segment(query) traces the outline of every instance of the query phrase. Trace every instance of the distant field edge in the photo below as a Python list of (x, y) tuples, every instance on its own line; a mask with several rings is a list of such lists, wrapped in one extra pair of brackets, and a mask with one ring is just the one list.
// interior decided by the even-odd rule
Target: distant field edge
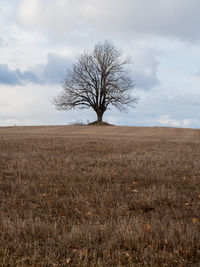
[(126, 137), (141, 138), (166, 139), (171, 139), (179, 141), (181, 140), (194, 141), (200, 141), (200, 130), (198, 129), (183, 128), (165, 127), (149, 127), (127, 126), (117, 126), (109, 125), (109, 127), (106, 125), (70, 125), (46, 125), (44, 126), (0, 126), (0, 136), (14, 136), (12, 135), (21, 136), (19, 135), (26, 136), (72, 136), (70, 137), (77, 136), (109, 137)]

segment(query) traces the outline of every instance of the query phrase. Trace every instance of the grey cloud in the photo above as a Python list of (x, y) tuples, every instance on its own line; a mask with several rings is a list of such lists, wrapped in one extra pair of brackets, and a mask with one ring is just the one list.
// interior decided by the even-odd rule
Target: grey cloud
[[(140, 0), (126, 0), (122, 5), (122, 1), (118, 1), (118, 7), (114, 13), (114, 19), (116, 22), (118, 27), (126, 29), (128, 33), (134, 33), (150, 35), (154, 35), (168, 37), (172, 37), (189, 40), (196, 40), (200, 39), (199, 25), (200, 21), (199, 13), (200, 7), (200, 2), (197, 0), (181, 0), (175, 1), (171, 0), (165, 1), (156, 0), (152, 1)], [(109, 17), (106, 17), (107, 21), (111, 21)]]
[(41, 84), (60, 84), (62, 83), (64, 79), (68, 68), (70, 68), (72, 64), (70, 60), (57, 54), (49, 53), (47, 56), (47, 62), (43, 64), (40, 64), (32, 68), (31, 71), (37, 76), (40, 81)]
[[(37, 65), (23, 72), (18, 69), (14, 70), (9, 69), (7, 65), (0, 64), (0, 84), (18, 85), (25, 84), (25, 82), (30, 82), (43, 85), (48, 84), (56, 84), (60, 85), (63, 81), (65, 77), (67, 70), (71, 68), (73, 63), (70, 59), (61, 56), (56, 54), (49, 53), (47, 56), (47, 63)], [(152, 56), (151, 57), (148, 53), (147, 57), (144, 52), (143, 59), (141, 57), (133, 59), (135, 68), (133, 67), (132, 73), (134, 82), (136, 88), (145, 90), (150, 89), (159, 84), (159, 81), (157, 77), (157, 63)], [(139, 63), (139, 59), (143, 63)]]
[(152, 71), (148, 72), (145, 72), (145, 70), (137, 71), (134, 74), (135, 85), (138, 89), (142, 89), (147, 90), (159, 85), (160, 83), (156, 74), (157, 73)]
[(48, 83), (60, 84), (63, 80), (66, 74), (67, 69), (70, 68), (72, 63), (71, 63), (69, 59), (64, 58), (55, 54), (48, 54), (48, 60), (46, 65), (41, 66), (39, 66), (43, 68), (43, 73), (44, 81)]
[(29, 71), (25, 71), (23, 72), (18, 69), (14, 70), (9, 69), (8, 65), (4, 64), (0, 64), (0, 83), (2, 84), (15, 85), (19, 85), (23, 83), (25, 81), (35, 82), (39, 82), (38, 79), (35, 74)]
[[(96, 25), (103, 30), (109, 31), (121, 36), (132, 37), (132, 38), (136, 35), (142, 36), (143, 38), (149, 36), (158, 36), (170, 38), (171, 37), (189, 41), (200, 40), (199, 24), (200, 20), (199, 12), (200, 8), (200, 2), (197, 0), (176, 0), (178, 1), (170, 0), (165, 1), (155, 0), (151, 1), (141, 0), (128, 0), (124, 1), (120, 0), (117, 1), (113, 0), (109, 1), (103, 0), (103, 4), (99, 4), (98, 8), (100, 16), (96, 16), (94, 20)], [(104, 19), (100, 21), (100, 17), (103, 13)], [(113, 12), (112, 6), (115, 6), (115, 11)], [(110, 12), (103, 12), (106, 10), (110, 10)]]
[(191, 75), (198, 78), (199, 80), (200, 76), (200, 71), (198, 71), (194, 73), (191, 73)]
[[(134, 69), (132, 71), (133, 79), (137, 88), (147, 90), (145, 89), (150, 89), (159, 84), (159, 81), (157, 75), (157, 71), (158, 63), (155, 58), (152, 52), (146, 48), (141, 50), (139, 56), (133, 58), (133, 64), (130, 66)], [(33, 69), (34, 73), (37, 73), (37, 75), (43, 83), (61, 84), (66, 74), (67, 70), (71, 68), (73, 63), (72, 61), (68, 59), (52, 53), (47, 55), (47, 64), (40, 65)]]
[(133, 76), (136, 88), (144, 90), (148, 90), (160, 84), (157, 73), (158, 72), (159, 62), (156, 57), (157, 53), (157, 52), (151, 49), (145, 44), (140, 44), (140, 41), (139, 43), (135, 43), (131, 46), (132, 54), (132, 68)]
[[(147, 51), (143, 49), (143, 56), (141, 51), (139, 57), (133, 58), (134, 63), (132, 66), (133, 70), (132, 71), (133, 79), (136, 87), (140, 89), (144, 89), (145, 90), (150, 89), (159, 84), (159, 81), (157, 77), (157, 72), (158, 62), (154, 58), (151, 51)], [(52, 53), (47, 55), (47, 63), (39, 65), (31, 70), (40, 78), (41, 83), (48, 84), (61, 84), (65, 77), (67, 70), (70, 69), (73, 63), (72, 61), (68, 59)]]
[[(121, 36), (132, 37), (138, 34), (144, 36), (152, 35), (177, 38), (191, 41), (200, 39), (200, 34), (199, 30), (200, 18), (199, 14), (200, 4), (200, 0), (169, 0), (165, 1), (155, 0), (151, 1), (141, 0), (104, 0), (100, 1), (94, 0), (78, 0), (74, 3), (68, 0), (46, 1), (45, 0), (37, 1), (37, 5), (33, 0), (28, 1), (24, 1), (20, 4), (17, 16), (19, 22), (26, 26), (42, 28), (46, 34), (56, 42), (61, 39), (70, 39), (78, 35), (84, 36), (88, 39), (88, 32), (95, 34), (93, 35), (101, 34), (113, 36)], [(34, 12), (31, 13), (31, 18), (28, 14), (30, 4), (32, 4)]]
[(67, 59), (55, 54), (48, 54), (47, 59), (47, 63), (38, 65), (30, 69), (23, 72), (22, 71), (18, 69), (12, 70), (5, 64), (0, 64), (0, 84), (17, 85), (21, 85), (25, 83), (26, 82), (30, 82), (40, 84), (61, 84), (65, 76), (67, 69), (71, 66), (71, 62)]
[(7, 65), (4, 64), (0, 64), (0, 83), (2, 84), (6, 84), (13, 85), (20, 84), (20, 78), (18, 76), (16, 71), (13, 71), (9, 69)]
[(0, 37), (0, 47), (3, 46), (3, 39), (4, 38)]
[(40, 81), (36, 75), (30, 71), (26, 71), (22, 72), (21, 71), (17, 69), (16, 72), (16, 73), (21, 80), (22, 81), (31, 81), (29, 82), (39, 83)]
[[(157, 77), (157, 72), (158, 62), (156, 61), (152, 52), (147, 49), (146, 48), (145, 52), (143, 48), (143, 55), (141, 51), (139, 57), (133, 58), (133, 62), (134, 62), (132, 66), (133, 70), (132, 71), (133, 79), (137, 88), (147, 90), (145, 89), (150, 89), (159, 84), (159, 81)], [(55, 54), (51, 53), (47, 55), (47, 63), (36, 66), (32, 71), (40, 78), (41, 82), (45, 83), (56, 84), (61, 84), (65, 77), (67, 70), (71, 68), (73, 63), (70, 59), (65, 58)]]

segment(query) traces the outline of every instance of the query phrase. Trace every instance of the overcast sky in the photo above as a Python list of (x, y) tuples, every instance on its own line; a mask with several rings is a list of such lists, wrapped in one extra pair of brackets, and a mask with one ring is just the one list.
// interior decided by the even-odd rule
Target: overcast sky
[(57, 111), (51, 103), (52, 97), (57, 96), (62, 89), (62, 81), (67, 71), (76, 61), (77, 56), (84, 51), (91, 51), (97, 41), (111, 40), (127, 55), (131, 57), (132, 64), (130, 66), (135, 84), (133, 94), (141, 98), (135, 109), (130, 109), (128, 113), (120, 112), (113, 109), (106, 112), (104, 116), (104, 120), (117, 125), (156, 126), (167, 126), (193, 128), (200, 128), (200, 6), (200, 0), (77, 0), (0, 0), (0, 126), (15, 125), (35, 125), (68, 124), (75, 122), (84, 122), (96, 120), (96, 114), (91, 110)]

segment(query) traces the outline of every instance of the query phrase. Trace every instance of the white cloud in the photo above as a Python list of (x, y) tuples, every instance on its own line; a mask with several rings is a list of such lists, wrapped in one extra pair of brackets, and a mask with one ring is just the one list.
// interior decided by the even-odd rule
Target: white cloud
[(0, 126), (7, 125), (16, 125), (47, 124), (55, 124), (60, 122), (64, 115), (55, 110), (51, 102), (52, 97), (60, 91), (60, 87), (56, 86), (49, 86), (34, 85), (30, 83), (26, 87), (18, 85), (14, 87), (12, 86), (1, 86), (0, 89), (1, 98), (0, 99)]
[(27, 24), (33, 26), (34, 26), (35, 23), (39, 24), (42, 23), (42, 9), (40, 4), (40, 0), (23, 0), (20, 4), (18, 8), (18, 14), (17, 14), (19, 19), (22, 24)]
[(179, 120), (174, 119), (169, 116), (171, 115), (164, 115), (156, 119), (156, 120), (159, 124), (164, 125), (166, 126), (167, 125), (175, 127), (189, 127), (190, 125), (190, 121), (189, 119)]

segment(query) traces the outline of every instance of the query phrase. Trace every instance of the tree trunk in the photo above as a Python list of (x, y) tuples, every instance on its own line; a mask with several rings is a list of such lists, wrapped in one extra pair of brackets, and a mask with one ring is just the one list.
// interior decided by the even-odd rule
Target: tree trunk
[(102, 121), (103, 114), (102, 111), (95, 112), (97, 113), (97, 122), (99, 123), (103, 122)]

